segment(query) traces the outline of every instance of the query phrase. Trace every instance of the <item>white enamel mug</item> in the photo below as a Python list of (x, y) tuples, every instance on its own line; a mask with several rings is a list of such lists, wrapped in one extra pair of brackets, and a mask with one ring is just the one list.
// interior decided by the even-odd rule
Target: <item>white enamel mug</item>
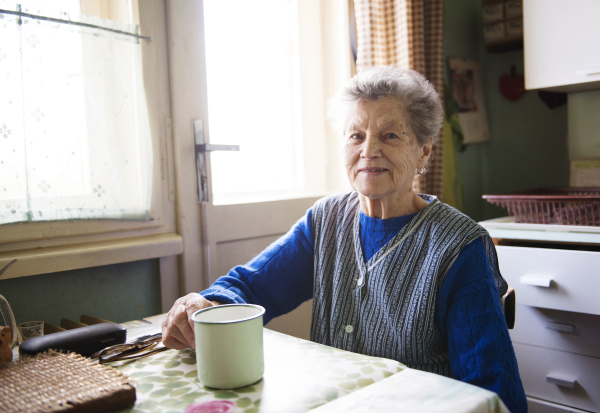
[(229, 304), (202, 309), (194, 313), (191, 318), (194, 323), (197, 367), (198, 378), (205, 386), (220, 389), (230, 389), (242, 387), (258, 382), (262, 378), (264, 371), (263, 336), (263, 316), (266, 310), (259, 305), (247, 304)]

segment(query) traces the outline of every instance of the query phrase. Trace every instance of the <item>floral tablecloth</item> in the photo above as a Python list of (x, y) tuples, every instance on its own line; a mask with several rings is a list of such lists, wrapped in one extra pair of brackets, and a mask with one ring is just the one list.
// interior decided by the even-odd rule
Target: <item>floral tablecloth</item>
[[(436, 412), (507, 413), (507, 409), (495, 393), (445, 377), (410, 369), (396, 361), (351, 353), (264, 329), (265, 374), (261, 381), (245, 388), (223, 391), (207, 389), (197, 379), (195, 352), (191, 350), (167, 350), (133, 362), (112, 364), (135, 380), (137, 400), (134, 406), (120, 412), (251, 413), (300, 413), (317, 408), (314, 413), (415, 412), (432, 413)], [(152, 324), (135, 321), (123, 324), (128, 330), (128, 340), (159, 331), (163, 315), (147, 318)]]
[[(222, 391), (205, 388), (197, 379), (195, 352), (191, 350), (167, 350), (148, 357), (127, 363), (113, 363), (115, 367), (135, 380), (137, 403), (131, 408), (120, 412), (250, 413), (286, 413), (305, 412), (391, 376), (407, 368), (396, 361), (356, 354), (321, 345), (266, 329), (264, 329), (265, 374), (262, 380), (254, 385), (239, 389)], [(159, 331), (161, 316), (147, 318), (154, 324), (150, 325), (137, 321), (122, 324), (128, 329), (128, 340), (146, 334)]]

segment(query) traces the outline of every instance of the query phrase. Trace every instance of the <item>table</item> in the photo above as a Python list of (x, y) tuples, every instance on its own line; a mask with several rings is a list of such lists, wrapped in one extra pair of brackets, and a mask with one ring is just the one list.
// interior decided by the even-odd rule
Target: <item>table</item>
[[(138, 401), (132, 408), (120, 410), (124, 412), (248, 413), (302, 413), (315, 408), (317, 413), (391, 411), (500, 413), (509, 412), (496, 394), (452, 379), (411, 369), (396, 361), (352, 353), (264, 329), (265, 376), (259, 383), (244, 388), (232, 390), (215, 390), (204, 387), (197, 379), (195, 354), (193, 350), (169, 350), (131, 362), (117, 362), (112, 365), (135, 380)], [(164, 315), (146, 318), (151, 324), (135, 321), (122, 323), (128, 330), (128, 340), (159, 330)]]

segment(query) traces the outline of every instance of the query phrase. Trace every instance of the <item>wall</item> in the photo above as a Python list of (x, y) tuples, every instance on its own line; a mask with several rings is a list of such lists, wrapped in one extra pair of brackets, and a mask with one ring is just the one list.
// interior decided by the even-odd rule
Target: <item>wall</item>
[(497, 84), (501, 75), (510, 73), (511, 65), (515, 65), (517, 73), (523, 74), (523, 50), (497, 54), (486, 53), (483, 46), (480, 0), (445, 0), (445, 30), (446, 38), (445, 57), (464, 57), (478, 59), (481, 67), (485, 100), (491, 139), (488, 143), (470, 145), (457, 155), (457, 173), (463, 185), (463, 212), (478, 221), (507, 215), (505, 210), (493, 206), (482, 199), (480, 195), (504, 193), (546, 186), (568, 186), (567, 123), (567, 105), (551, 110), (539, 98), (536, 91), (527, 91), (521, 99), (515, 102), (510, 102), (500, 94)]
[(600, 90), (596, 90), (569, 94), (568, 120), (569, 122), (569, 153), (570, 159), (595, 158), (600, 158)]
[(153, 259), (85, 269), (9, 279), (0, 281), (0, 294), (6, 298), (10, 304), (17, 322), (40, 320), (58, 326), (62, 317), (78, 321), (81, 314), (84, 314), (117, 322), (122, 322), (149, 316), (161, 313), (160, 279), (158, 259)]
[[(452, 57), (462, 57), (472, 59), (479, 59), (479, 28), (478, 23), (479, 15), (475, 0), (445, 0), (445, 69), (447, 69), (447, 58)], [(463, 152), (459, 152), (456, 159), (457, 179), (462, 183), (462, 211), (474, 219), (481, 220), (482, 214), (481, 198), (484, 184), (482, 158), (482, 144), (468, 146)]]

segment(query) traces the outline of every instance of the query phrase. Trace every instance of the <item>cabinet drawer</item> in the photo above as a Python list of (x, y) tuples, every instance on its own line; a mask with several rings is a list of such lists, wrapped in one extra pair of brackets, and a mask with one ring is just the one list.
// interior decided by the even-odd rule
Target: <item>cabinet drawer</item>
[(527, 397), (528, 409), (528, 413), (588, 413), (588, 412), (574, 408), (569, 408), (571, 407), (556, 404), (533, 398)]
[(597, 296), (600, 289), (600, 252), (577, 251), (520, 247), (498, 246), (497, 248), (501, 273), (507, 281), (509, 285), (516, 290), (516, 303), (531, 306), (600, 315), (600, 301)]
[[(600, 359), (516, 343), (513, 343), (519, 367), (519, 371), (526, 395), (532, 397), (596, 412), (600, 411)], [(572, 388), (568, 387), (569, 381), (575, 381)]]
[(510, 332), (511, 338), (514, 342), (518, 342), (586, 355), (600, 358), (600, 316), (525, 306), (516, 304), (515, 327)]

